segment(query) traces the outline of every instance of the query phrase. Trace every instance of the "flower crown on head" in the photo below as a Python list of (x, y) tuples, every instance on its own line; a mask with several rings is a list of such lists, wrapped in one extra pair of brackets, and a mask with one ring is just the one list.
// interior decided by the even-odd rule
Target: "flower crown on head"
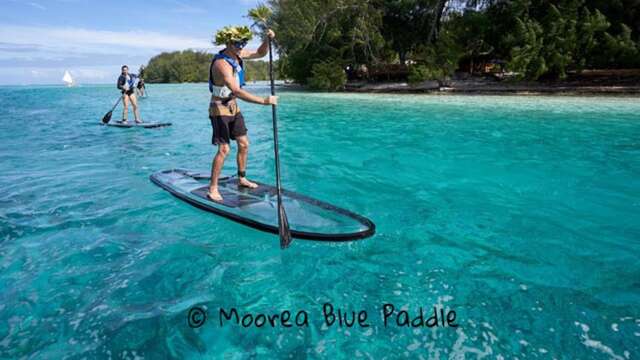
[(215, 44), (220, 46), (228, 44), (229, 42), (247, 40), (252, 40), (253, 34), (248, 26), (227, 26), (219, 30), (215, 35)]

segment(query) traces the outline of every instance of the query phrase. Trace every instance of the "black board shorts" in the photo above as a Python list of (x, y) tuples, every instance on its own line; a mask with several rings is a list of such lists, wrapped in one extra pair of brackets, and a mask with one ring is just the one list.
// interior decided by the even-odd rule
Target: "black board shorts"
[(216, 145), (225, 144), (229, 144), (231, 140), (236, 140), (237, 137), (244, 136), (247, 134), (244, 118), (235, 100), (231, 100), (223, 103), (222, 101), (212, 99), (209, 109), (209, 116), (213, 130), (212, 140), (212, 144)]

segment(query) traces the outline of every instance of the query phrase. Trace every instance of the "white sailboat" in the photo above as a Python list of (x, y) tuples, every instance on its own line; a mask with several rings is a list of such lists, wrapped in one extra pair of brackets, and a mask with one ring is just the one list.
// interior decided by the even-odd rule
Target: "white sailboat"
[(77, 85), (69, 72), (70, 71), (65, 71), (62, 81), (66, 84), (67, 87), (71, 87)]

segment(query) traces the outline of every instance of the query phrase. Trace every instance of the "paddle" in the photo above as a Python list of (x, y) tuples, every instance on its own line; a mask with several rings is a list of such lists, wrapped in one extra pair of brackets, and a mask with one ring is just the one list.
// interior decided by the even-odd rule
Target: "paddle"
[(108, 113), (106, 113), (102, 119), (102, 123), (105, 124), (109, 123), (111, 119), (112, 115), (112, 113), (115, 109), (121, 100), (122, 98), (121, 96), (116, 103)]
[[(278, 207), (278, 219), (280, 243), (281, 248), (283, 249), (288, 247), (292, 241), (292, 239), (289, 228), (288, 221), (282, 201), (282, 193), (280, 175), (280, 167), (278, 146), (277, 117), (276, 106), (272, 104), (273, 134), (274, 132), (274, 149), (275, 157), (276, 179), (277, 199)], [(272, 43), (271, 38), (269, 38), (269, 70), (271, 90), (271, 95), (275, 97), (275, 91), (273, 71)]]

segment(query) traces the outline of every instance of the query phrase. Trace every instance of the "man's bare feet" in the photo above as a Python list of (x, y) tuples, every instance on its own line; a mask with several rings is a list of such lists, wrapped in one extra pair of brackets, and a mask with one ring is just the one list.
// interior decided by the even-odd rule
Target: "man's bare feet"
[(135, 122), (139, 124), (143, 123), (143, 121), (141, 120), (136, 119)]
[(223, 199), (221, 195), (217, 189), (214, 189), (210, 188), (208, 194), (207, 192), (207, 197), (211, 200), (215, 202), (223, 202)]
[(258, 187), (258, 184), (255, 183), (250, 181), (245, 178), (239, 178), (238, 184), (240, 185), (238, 186), (246, 187), (252, 189), (254, 189)]

